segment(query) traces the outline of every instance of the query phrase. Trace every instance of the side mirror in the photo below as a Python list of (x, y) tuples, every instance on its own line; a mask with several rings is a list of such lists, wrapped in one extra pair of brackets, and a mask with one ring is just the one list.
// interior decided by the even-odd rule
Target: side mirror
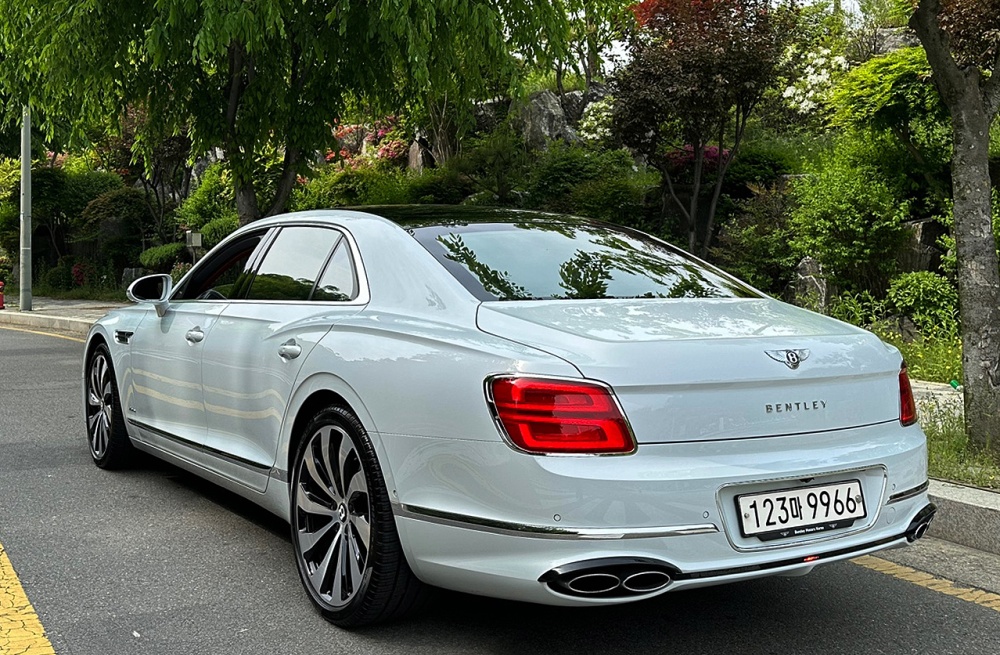
[(164, 274), (144, 276), (136, 280), (128, 287), (126, 294), (129, 300), (138, 303), (152, 303), (156, 309), (157, 315), (161, 317), (165, 314), (168, 304), (168, 300), (172, 291), (173, 281), (170, 275)]

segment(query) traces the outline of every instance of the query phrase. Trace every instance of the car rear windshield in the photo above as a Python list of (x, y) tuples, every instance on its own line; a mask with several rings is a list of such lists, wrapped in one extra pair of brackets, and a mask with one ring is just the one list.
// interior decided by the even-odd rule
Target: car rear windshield
[(409, 231), (452, 275), (480, 300), (602, 299), (607, 298), (709, 298), (760, 297), (757, 292), (719, 271), (658, 240), (641, 233), (598, 223), (537, 220), (511, 223), (470, 223), (411, 227)]

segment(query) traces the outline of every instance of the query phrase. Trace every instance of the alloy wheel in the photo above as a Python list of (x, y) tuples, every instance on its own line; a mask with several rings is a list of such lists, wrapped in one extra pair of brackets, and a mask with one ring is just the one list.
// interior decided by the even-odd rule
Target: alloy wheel
[(112, 373), (105, 353), (99, 350), (92, 358), (88, 373), (87, 396), (87, 424), (88, 436), (92, 455), (96, 461), (103, 458), (108, 448), (111, 435), (113, 416), (114, 399)]
[(368, 567), (371, 537), (371, 505), (365, 472), (354, 441), (344, 429), (336, 425), (325, 425), (318, 428), (309, 438), (297, 463), (296, 484), (293, 497), (296, 550), (307, 583), (318, 599), (333, 609), (348, 605), (361, 590)]

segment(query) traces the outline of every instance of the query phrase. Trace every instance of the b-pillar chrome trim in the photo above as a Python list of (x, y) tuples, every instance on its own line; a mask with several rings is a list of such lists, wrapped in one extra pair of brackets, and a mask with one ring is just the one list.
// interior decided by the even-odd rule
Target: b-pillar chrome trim
[(613, 540), (670, 537), (717, 533), (721, 530), (713, 523), (656, 527), (622, 528), (579, 528), (532, 525), (523, 524), (465, 515), (406, 504), (393, 503), (394, 514), (399, 517), (415, 519), (437, 524), (476, 530), (488, 533), (537, 538), (589, 540)]

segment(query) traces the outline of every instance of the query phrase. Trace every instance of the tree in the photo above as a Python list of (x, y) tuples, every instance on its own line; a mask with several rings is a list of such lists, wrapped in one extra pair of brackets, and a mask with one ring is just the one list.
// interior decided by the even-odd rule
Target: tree
[[(714, 221), (726, 171), (738, 153), (747, 122), (766, 90), (776, 82), (778, 68), (795, 13), (787, 8), (772, 9), (769, 0), (645, 0), (633, 8), (640, 27), (629, 43), (632, 59), (614, 80), (615, 123), (625, 144), (643, 154), (661, 174), (665, 210), (671, 198), (684, 219), (689, 251), (706, 254), (714, 234)], [(685, 204), (676, 185), (678, 154), (688, 150), (691, 161), (690, 197)], [(701, 206), (702, 187), (713, 163), (715, 176), (707, 211)], [(714, 142), (717, 154), (714, 162), (706, 154), (706, 148)]]
[(1000, 336), (1000, 270), (998, 266), (997, 245), (991, 226), (991, 185), (989, 167), (990, 126), (1000, 111), (1000, 0), (953, 0), (944, 8), (939, 0), (920, 0), (909, 22), (926, 50), (935, 84), (951, 116), (953, 140), (952, 173), (954, 220), (963, 358), (963, 379), (966, 427), (971, 442), (1000, 451)]
[(891, 133), (914, 161), (929, 190), (933, 191), (939, 200), (944, 198), (948, 191), (939, 178), (945, 166), (945, 151), (948, 141), (944, 125), (948, 113), (931, 81), (931, 71), (924, 49), (917, 47), (900, 49), (871, 59), (847, 72), (840, 81), (833, 94), (832, 101), (835, 111), (834, 120), (838, 125)]
[[(418, 97), (444, 75), (460, 74), (479, 78), (492, 62), (501, 60), (511, 48), (534, 53), (543, 33), (550, 43), (559, 41), (568, 29), (564, 3), (535, 0), (488, 0), (474, 3), (449, 0), (313, 0), (293, 3), (280, 0), (161, 0), (155, 3), (126, 0), (0, 0), (0, 55), (9, 55), (0, 66), (0, 91), (53, 115), (71, 118), (74, 124), (123, 115), (129, 105), (141, 107), (149, 117), (148, 125), (175, 133), (188, 126), (195, 154), (221, 147), (231, 168), (238, 211), (243, 223), (283, 210), (296, 179), (312, 152), (334, 145), (330, 125), (352, 100), (379, 107), (402, 103), (403, 97)], [(283, 153), (282, 172), (272, 194), (259, 198), (260, 154), (269, 148)]]

